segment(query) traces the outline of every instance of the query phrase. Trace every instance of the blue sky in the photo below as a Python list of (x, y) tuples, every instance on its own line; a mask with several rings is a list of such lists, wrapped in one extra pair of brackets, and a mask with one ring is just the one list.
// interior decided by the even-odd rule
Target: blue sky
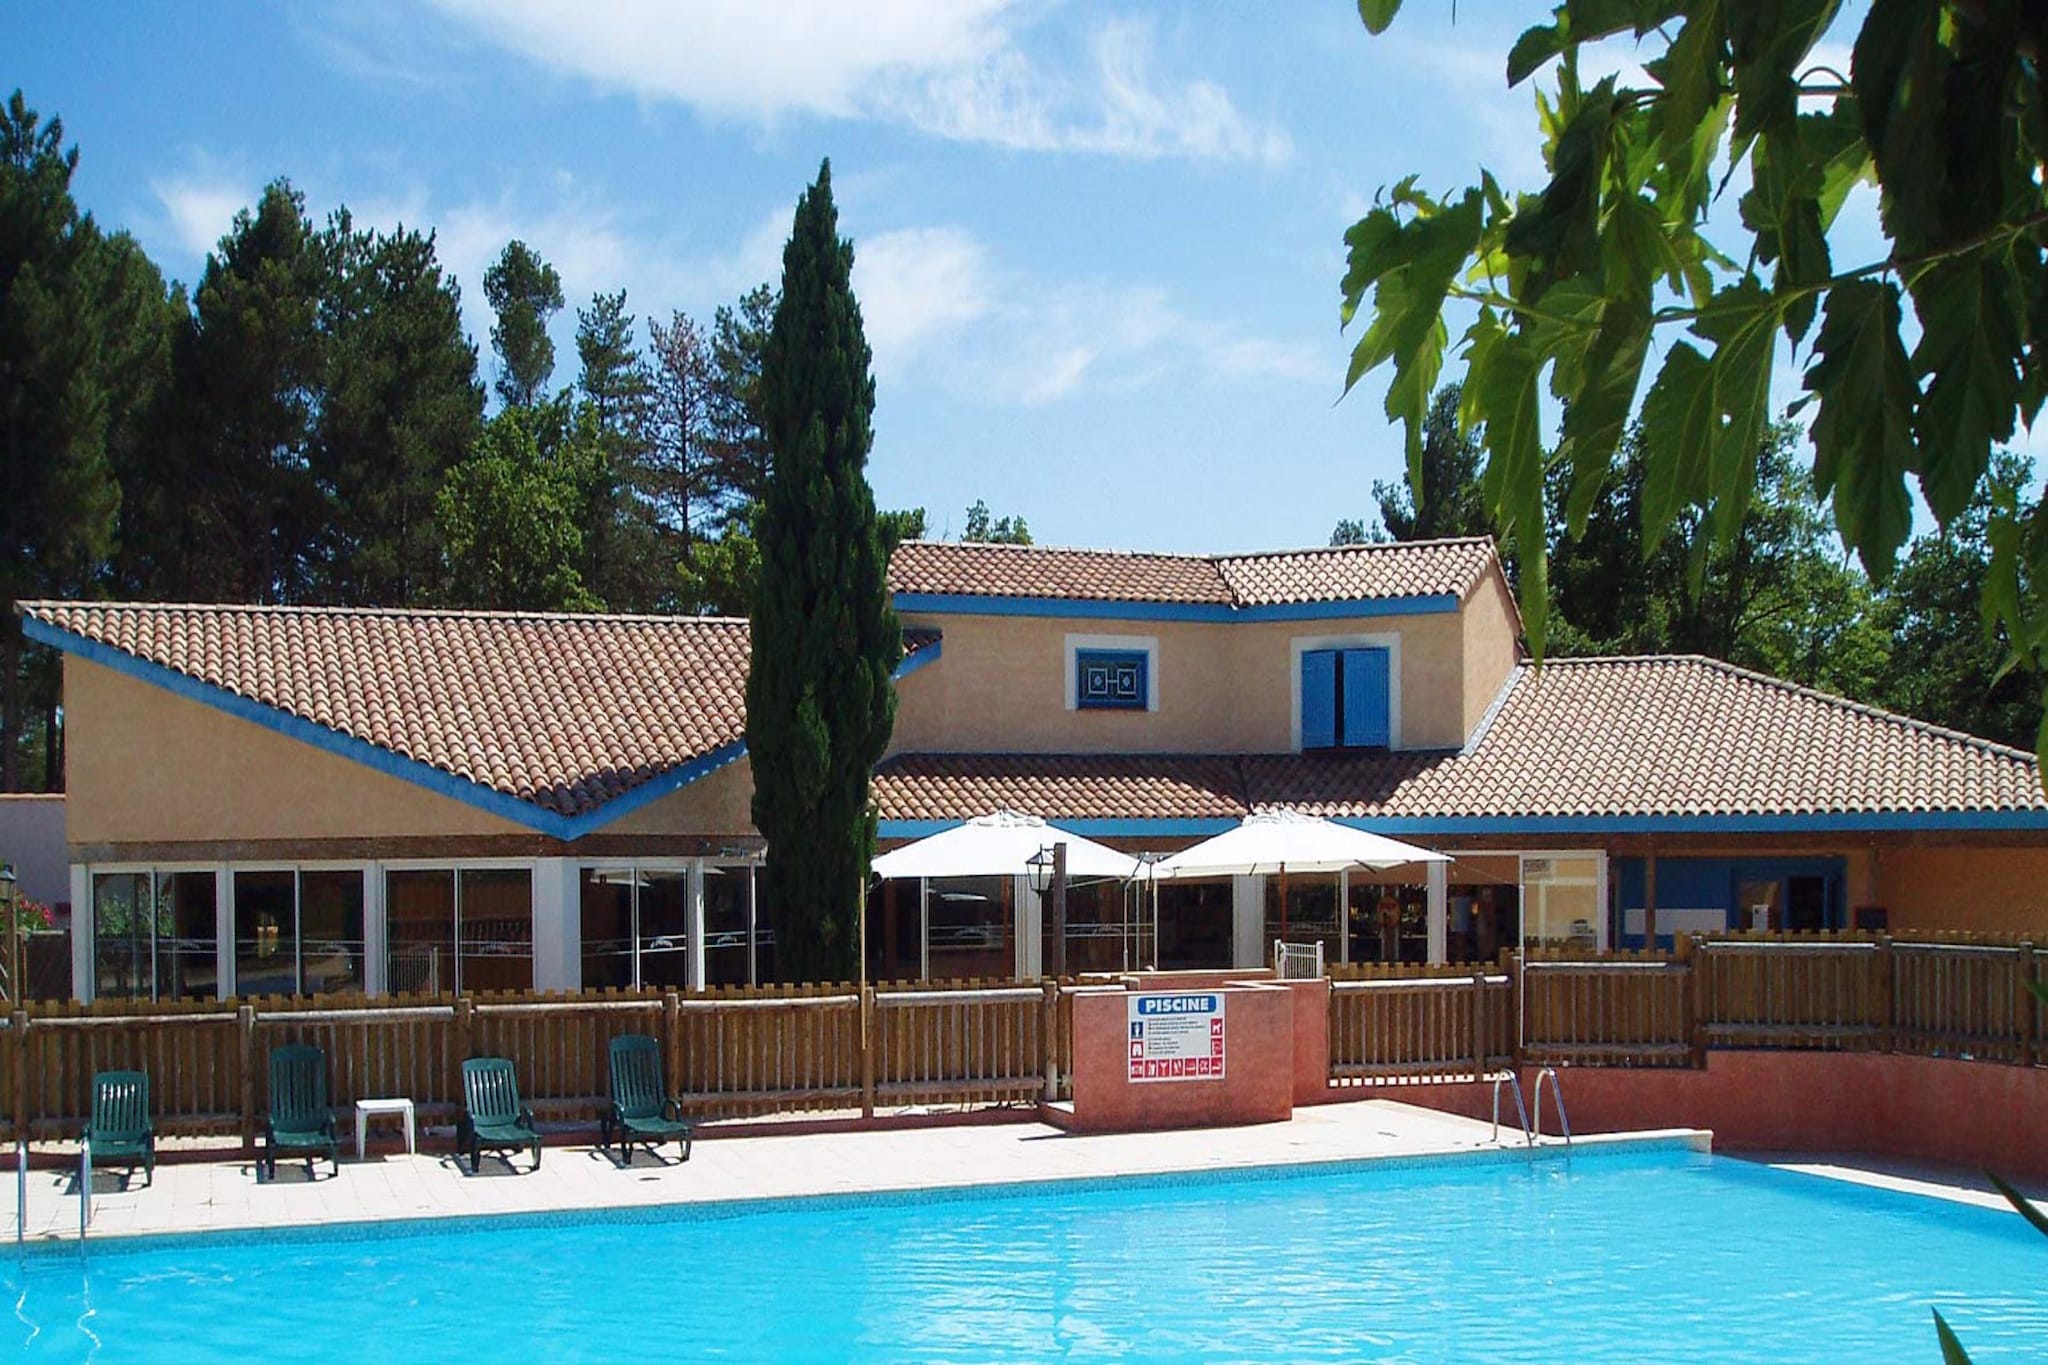
[(573, 379), (573, 306), (619, 286), (640, 318), (682, 309), (699, 318), (775, 275), (795, 198), (828, 154), (874, 355), (879, 395), (870, 475), (881, 506), (925, 505), (935, 531), (956, 531), (971, 500), (1026, 517), (1040, 542), (1197, 551), (1323, 544), (1337, 518), (1367, 513), (1372, 479), (1397, 477), (1400, 446), (1372, 384), (1337, 402), (1348, 347), (1336, 319), (1343, 231), (1381, 187), (1417, 170), (1438, 190), (1470, 182), (1484, 163), (1510, 185), (1537, 188), (1541, 175), (1529, 89), (1505, 90), (1503, 54), (1534, 6), (1412, 4), (1387, 37), (1368, 38), (1345, 0), (1279, 5), (1016, 4), (1000, 0), (801, 0), (776, 6), (683, 0), (312, 0), (271, 5), (238, 0), (195, 22), (190, 7), (147, 2), (18, 7), (0, 25), (13, 81), (82, 148), (76, 193), (104, 223), (130, 228), (171, 276), (194, 280), (207, 249), (270, 177), (290, 175), (320, 215), (345, 202), (361, 222), (434, 227), (490, 374), (481, 270), (511, 236), (523, 238), (559, 267), (569, 296), (556, 381)]

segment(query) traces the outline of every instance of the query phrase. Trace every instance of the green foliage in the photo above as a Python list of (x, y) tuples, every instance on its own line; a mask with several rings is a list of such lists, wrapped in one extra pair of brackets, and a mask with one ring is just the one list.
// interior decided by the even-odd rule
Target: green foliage
[[(1362, 519), (1345, 518), (1340, 519), (1333, 530), (1329, 543), (1330, 547), (1338, 547), (1382, 543), (1388, 538), (1386, 532), (1378, 525), (1368, 526)], [(1376, 481), (1374, 486), (1376, 495), (1385, 484)]]
[(896, 699), (890, 674), (901, 657), (900, 632), (886, 592), (885, 560), (864, 467), (872, 441), (870, 355), (851, 285), (852, 246), (839, 238), (828, 162), (798, 202), (777, 309), (763, 357), (759, 407), (772, 458), (767, 489), (754, 522), (761, 562), (752, 617), (746, 736), (754, 779), (753, 820), (767, 843), (766, 887), (776, 933), (778, 970), (786, 980), (847, 980), (858, 968), (858, 928), (876, 827), (867, 784), (892, 730)]
[(964, 542), (1027, 545), (1032, 544), (1031, 534), (1023, 517), (1006, 515), (1000, 518), (993, 518), (985, 501), (978, 500), (967, 509), (964, 529), (961, 537)]
[(323, 506), (317, 532), (318, 598), (339, 603), (394, 606), (422, 600), (437, 590), (442, 576), (442, 530), (436, 523), (436, 497), (449, 470), (462, 460), (478, 437), (484, 396), (476, 377), (476, 353), (462, 330), (459, 290), (441, 274), (432, 235), (399, 229), (387, 235), (357, 230), (343, 208), (321, 239), (329, 273), (319, 301), (323, 378), (310, 464)]
[[(2048, 109), (2036, 64), (2048, 37), (2048, 11), (2034, 4), (1880, 0), (1846, 18), (1832, 0), (1763, 5), (1713, 0), (1564, 0), (1506, 56), (1509, 84), (1551, 73), (1536, 102), (1550, 180), (1538, 195), (1509, 196), (1484, 172), (1474, 187), (1438, 197), (1403, 179), (1348, 231), (1342, 320), (1365, 314), (1346, 385), (1391, 362), (1387, 412), (1406, 426), (1410, 470), (1420, 462), (1424, 392), (1442, 364), (1449, 308), (1478, 310), (1463, 338), (1463, 430), (1479, 433), (1488, 457), (1483, 484), (1498, 525), (1522, 545), (1524, 614), (1540, 651), (1548, 612), (1541, 516), (1578, 528), (1613, 468), (1654, 338), (1664, 358), (1641, 400), (1643, 546), (1651, 552), (1681, 523), (1726, 546), (1741, 535), (1760, 476), (1755, 459), (1770, 419), (1769, 380), (1783, 335), (1814, 404), (1815, 481), (1843, 539), (1881, 583), (1912, 531), (1910, 479), (1942, 522), (1961, 516), (1990, 467), (1992, 450), (2048, 398), (2048, 176)], [(1993, 517), (1984, 604), (2019, 660), (2048, 664), (2048, 612), (2030, 592), (2048, 567), (2048, 518), (2038, 498)], [(1828, 235), (1851, 187), (1875, 183), (1888, 252), (1876, 261), (1836, 262)], [(1640, 87), (1579, 81), (1581, 46), (1618, 34), (1634, 36), (1650, 79)], [(1721, 187), (1747, 180), (1735, 225), (1718, 248), (1704, 234)], [(1853, 24), (1853, 59), (1846, 83), (1813, 55)], [(1537, 432), (1543, 386), (1564, 411), (1562, 440), (1547, 454)], [(1360, 4), (1370, 31), (1390, 23), (1399, 0)], [(1542, 490), (1561, 466), (1568, 488), (1544, 508)]]
[(173, 350), (173, 392), (160, 473), (168, 500), (185, 514), (160, 530), (167, 542), (156, 555), (166, 574), (156, 588), (184, 600), (301, 602), (313, 598), (323, 507), (313, 476), (316, 417), (326, 368), (319, 313), (329, 272), (321, 240), (305, 215), (302, 195), (283, 180), (269, 185), (254, 210), (243, 210), (207, 261), (193, 299), (195, 314)]
[(912, 509), (889, 510), (878, 513), (877, 527), (885, 555), (893, 553), (896, 546), (907, 540), (923, 539), (927, 532), (926, 509), (919, 507)]
[[(1423, 426), (1420, 463), (1411, 467), (1411, 478), (1393, 482), (1376, 480), (1371, 487), (1380, 523), (1396, 542), (1495, 534), (1495, 528), (1479, 482), (1483, 451), (1475, 435), (1460, 430), (1459, 415), (1462, 393), (1456, 384), (1441, 387), (1432, 398)], [(1364, 543), (1364, 527), (1358, 526), (1359, 540), (1333, 543)]]
[(1973, 734), (2022, 748), (2032, 746), (2042, 713), (2038, 693), (2022, 673), (2005, 668), (2012, 649), (1999, 630), (1983, 620), (1981, 586), (1991, 572), (1991, 530), (2001, 516), (2009, 518), (2033, 485), (2034, 467), (2022, 456), (2000, 451), (1972, 502), (1944, 529), (1915, 539), (1883, 592), (1874, 624), (1890, 641), (1887, 662), (1872, 700), (1891, 708)]
[(64, 149), (61, 121), (40, 121), (17, 90), (0, 113), (0, 791), (18, 788), (23, 708), (21, 630), (13, 605), (21, 596), (79, 590), (109, 547), (119, 507), (109, 442), (121, 442), (147, 378), (118, 366), (161, 354), (161, 316), (149, 304), (162, 298), (162, 285), (126, 238), (105, 239), (91, 219), (80, 214), (69, 190), (78, 152)]
[(760, 573), (760, 549), (746, 523), (734, 520), (716, 537), (693, 540), (679, 568), (678, 600), (682, 611), (729, 617), (746, 617), (752, 609)]
[(762, 406), (762, 366), (778, 297), (775, 289), (764, 283), (743, 296), (735, 307), (720, 306), (714, 314), (711, 344), (714, 377), (709, 416), (714, 485), (730, 516), (745, 514), (765, 496), (771, 462)]
[(543, 399), (554, 367), (554, 347), (547, 330), (549, 321), (565, 304), (557, 271), (520, 241), (514, 240), (505, 247), (498, 260), (486, 270), (483, 280), (485, 294), (498, 319), (491, 332), (491, 343), (501, 365), (495, 389), (506, 406), (530, 406)]
[(449, 472), (436, 500), (437, 519), (446, 544), (448, 576), (444, 594), (449, 604), (465, 608), (504, 610), (592, 610), (602, 605), (585, 588), (577, 567), (583, 556), (580, 514), (589, 467), (600, 458), (586, 428), (577, 428), (558, 404), (544, 407), (507, 407), (486, 424), (473, 452)]
[(635, 342), (635, 318), (625, 311), (625, 293), (598, 294), (588, 309), (579, 310), (576, 344), (581, 365), (577, 388), (582, 397), (577, 419), (589, 428), (597, 457), (588, 474), (583, 511), (584, 579), (594, 593), (617, 610), (650, 611), (668, 607), (678, 549), (651, 493), (667, 474), (656, 469), (651, 428), (655, 384)]

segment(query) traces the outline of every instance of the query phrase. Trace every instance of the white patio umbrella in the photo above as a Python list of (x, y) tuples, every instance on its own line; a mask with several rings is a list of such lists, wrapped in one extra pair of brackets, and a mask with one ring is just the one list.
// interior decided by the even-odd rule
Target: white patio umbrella
[(991, 875), (1021, 875), (1029, 872), (1028, 859), (1061, 841), (1067, 845), (1067, 874), (1069, 878), (1131, 878), (1137, 859), (1030, 815), (1012, 811), (996, 811), (874, 858), (871, 871), (882, 878), (934, 878)]
[(1157, 862), (1154, 874), (1160, 878), (1336, 872), (1355, 868), (1382, 869), (1413, 863), (1451, 862), (1449, 855), (1291, 810), (1249, 814), (1237, 827)]

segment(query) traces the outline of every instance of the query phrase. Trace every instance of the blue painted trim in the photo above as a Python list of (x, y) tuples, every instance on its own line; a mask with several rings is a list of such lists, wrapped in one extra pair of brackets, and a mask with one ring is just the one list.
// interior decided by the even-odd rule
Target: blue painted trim
[(1976, 811), (1744, 814), (1676, 816), (1639, 815), (1635, 816), (1413, 817), (1340, 817), (1337, 823), (1384, 834), (1719, 833), (1803, 833), (1961, 830), (1965, 831), (2048, 830), (2048, 810), (2026, 811)]
[(937, 639), (913, 652), (907, 653), (899, 663), (892, 674), (892, 680), (898, 681), (940, 659), (942, 655), (943, 639)]
[(436, 767), (89, 638), (25, 616), (22, 629), (29, 638), (124, 675), (549, 836), (569, 842), (690, 783), (739, 758), (745, 751), (744, 741), (736, 741), (646, 782), (599, 808), (576, 817), (565, 816)]
[[(1924, 830), (2011, 831), (2048, 830), (2048, 811), (1996, 812), (1897, 812), (1663, 817), (1651, 816), (1566, 816), (1419, 818), (1338, 817), (1335, 823), (1386, 835), (1554, 835), (1728, 833), (1845, 833)], [(1236, 827), (1237, 819), (1116, 820), (1067, 820), (1050, 817), (1067, 830), (1091, 837), (1205, 837)], [(920, 838), (958, 826), (962, 820), (880, 821), (879, 836), (887, 838)]]
[(1450, 594), (1334, 602), (1290, 603), (1238, 607), (1219, 603), (1170, 603), (1124, 600), (1085, 600), (1036, 597), (1003, 597), (957, 594), (895, 593), (893, 607), (900, 613), (1244, 623), (1325, 620), (1370, 617), (1455, 613), (1460, 599)]
[[(1072, 833), (1092, 838), (1127, 837), (1206, 837), (1225, 832), (1240, 824), (1236, 818), (1186, 819), (1054, 819), (1054, 823)], [(916, 839), (938, 834), (967, 823), (961, 819), (934, 820), (883, 820), (878, 822), (878, 837), (890, 839)]]
[(635, 787), (597, 808), (576, 817), (566, 818), (564, 827), (572, 831), (559, 837), (572, 840), (607, 825), (728, 765), (747, 754), (744, 739), (733, 741)]

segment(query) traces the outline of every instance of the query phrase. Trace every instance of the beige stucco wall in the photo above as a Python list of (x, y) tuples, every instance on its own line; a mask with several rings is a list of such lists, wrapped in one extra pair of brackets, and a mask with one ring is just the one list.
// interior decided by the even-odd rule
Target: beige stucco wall
[(666, 834), (701, 836), (731, 835), (748, 837), (754, 834), (750, 811), (752, 794), (750, 765), (744, 757), (601, 827), (597, 832), (605, 835)]
[(64, 659), (67, 753), (66, 834), (72, 844), (386, 837), (521, 833), (521, 826), (79, 658)]
[(1468, 598), (1461, 614), (1463, 629), (1463, 659), (1462, 698), (1465, 735), (1470, 735), (1491, 705), (1519, 657), (1519, 617), (1504, 575), (1496, 564), (1490, 569)]
[(1885, 848), (1876, 858), (1875, 901), (1888, 907), (1892, 930), (1955, 929), (2042, 935), (2048, 943), (2048, 847), (1940, 847)]
[[(1484, 622), (1468, 625), (1457, 613), (1301, 622), (1203, 623), (954, 615), (907, 615), (905, 626), (937, 628), (945, 633), (941, 658), (902, 680), (893, 752), (1281, 752), (1294, 748), (1295, 643), (1301, 641), (1399, 640), (1401, 744), (1409, 748), (1455, 747), (1464, 743), (1468, 718), (1485, 711), (1512, 656), (1513, 640), (1496, 647)], [(1148, 638), (1158, 640), (1158, 711), (1068, 711), (1066, 707), (1066, 643), (1069, 635)], [(1486, 695), (1474, 705), (1467, 702), (1467, 636), (1484, 641), (1489, 652), (1476, 673)]]

